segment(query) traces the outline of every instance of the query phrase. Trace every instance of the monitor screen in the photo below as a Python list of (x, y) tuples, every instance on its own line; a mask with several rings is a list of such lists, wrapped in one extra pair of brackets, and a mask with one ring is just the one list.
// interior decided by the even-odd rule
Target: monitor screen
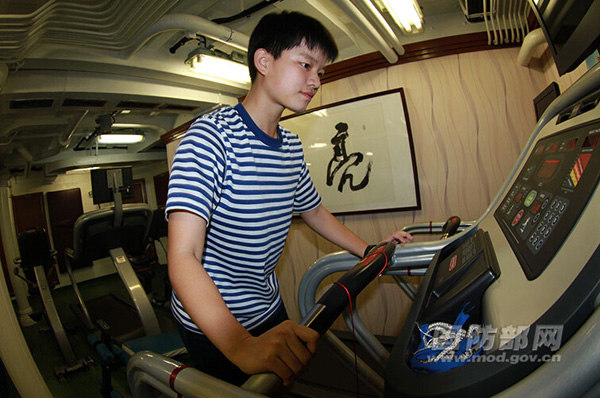
[(120, 192), (122, 199), (130, 198), (133, 197), (133, 191), (132, 187), (133, 183), (132, 171), (132, 167), (125, 167), (121, 168), (101, 169), (91, 170), (92, 193), (93, 203), (96, 204), (105, 203), (114, 201), (114, 192)]
[(600, 47), (600, 29), (598, 29), (598, 21), (600, 21), (600, 0), (529, 0), (532, 9), (545, 35), (560, 75), (574, 70), (590, 55)]

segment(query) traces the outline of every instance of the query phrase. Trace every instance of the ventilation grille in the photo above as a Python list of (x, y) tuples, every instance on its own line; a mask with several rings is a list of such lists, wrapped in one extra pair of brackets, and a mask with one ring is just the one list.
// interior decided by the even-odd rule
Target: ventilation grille
[(103, 107), (106, 105), (107, 101), (103, 100), (83, 99), (65, 99), (62, 105), (65, 107)]
[(31, 109), (48, 108), (52, 107), (53, 103), (53, 99), (17, 99), (10, 101), (10, 109)]
[(192, 112), (199, 107), (194, 106), (178, 105), (171, 104), (168, 104), (160, 108), (166, 110), (183, 111), (187, 111)]
[(117, 107), (131, 109), (153, 109), (155, 108), (160, 104), (156, 103), (150, 103), (134, 101), (122, 101), (117, 104)]

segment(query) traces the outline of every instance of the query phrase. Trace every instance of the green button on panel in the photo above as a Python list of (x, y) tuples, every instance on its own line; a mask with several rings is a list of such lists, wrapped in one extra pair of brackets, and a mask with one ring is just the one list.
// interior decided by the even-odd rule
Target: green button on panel
[(533, 191), (530, 191), (526, 198), (524, 202), (524, 206), (528, 207), (532, 204), (535, 199), (537, 195), (537, 193), (535, 190), (531, 190)]

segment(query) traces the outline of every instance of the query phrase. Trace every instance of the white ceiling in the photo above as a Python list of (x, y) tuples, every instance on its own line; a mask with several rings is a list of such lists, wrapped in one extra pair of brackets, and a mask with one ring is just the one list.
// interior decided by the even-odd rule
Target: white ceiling
[[(165, 158), (164, 146), (160, 144), (160, 135), (221, 104), (233, 104), (249, 88), (243, 84), (206, 79), (188, 70), (183, 62), (189, 52), (197, 46), (197, 40), (188, 41), (173, 54), (168, 50), (183, 37), (192, 34), (190, 24), (184, 20), (166, 21), (165, 15), (185, 14), (208, 21), (231, 17), (254, 6), (265, 6), (248, 16), (219, 24), (234, 30), (234, 37), (244, 41), (264, 14), (275, 11), (296, 10), (318, 18), (332, 32), (340, 50), (339, 61), (378, 51), (377, 46), (338, 5), (347, 0), (286, 0), (278, 1), (240, 0), (92, 0), (72, 2), (60, 0), (0, 0), (0, 179), (43, 167), (49, 176), (72, 168), (111, 164), (155, 161)], [(483, 23), (467, 23), (457, 0), (419, 0), (425, 19), (425, 32), (412, 36), (397, 35), (402, 44), (485, 30)], [(113, 130), (142, 130), (146, 137), (143, 143), (123, 148), (97, 148), (86, 140), (96, 129), (98, 115), (114, 113)], [(215, 41), (217, 48), (229, 53), (233, 48)]]

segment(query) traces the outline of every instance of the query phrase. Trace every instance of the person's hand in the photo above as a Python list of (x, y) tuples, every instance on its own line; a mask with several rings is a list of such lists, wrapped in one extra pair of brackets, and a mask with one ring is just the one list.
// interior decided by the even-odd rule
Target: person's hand
[(257, 337), (249, 337), (242, 341), (236, 349), (234, 357), (230, 358), (244, 373), (251, 374), (270, 372), (274, 373), (282, 379), (285, 386), (291, 385), (299, 374), (306, 369), (309, 361), (316, 352), (319, 336), (317, 332), (309, 328), (288, 320), (278, 325)]
[(414, 237), (410, 234), (407, 232), (400, 230), (392, 233), (384, 239), (383, 239), (381, 243), (385, 242), (402, 243), (408, 243), (413, 241)]

